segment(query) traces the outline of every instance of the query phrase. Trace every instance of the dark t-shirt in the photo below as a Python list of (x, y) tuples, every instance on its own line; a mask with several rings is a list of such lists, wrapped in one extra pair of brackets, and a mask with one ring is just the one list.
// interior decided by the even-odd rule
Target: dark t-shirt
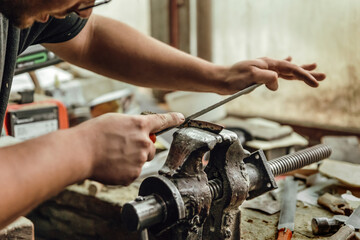
[(29, 28), (22, 30), (20, 30), (12, 25), (4, 16), (0, 14), (0, 71), (3, 70), (2, 78), (0, 78), (0, 133), (2, 128), (6, 109), (9, 97), (14, 71), (17, 56), (25, 50), (28, 46), (36, 44), (47, 43), (54, 43), (63, 42), (71, 39), (79, 33), (86, 24), (86, 20), (79, 17), (75, 14), (70, 14), (64, 19), (60, 19), (50, 18), (48, 22), (44, 23), (35, 23)]

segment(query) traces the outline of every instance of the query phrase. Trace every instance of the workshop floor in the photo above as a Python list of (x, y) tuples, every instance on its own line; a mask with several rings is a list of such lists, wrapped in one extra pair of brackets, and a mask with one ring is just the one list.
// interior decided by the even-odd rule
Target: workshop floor
[[(241, 230), (241, 239), (248, 240), (272, 240), (277, 238), (277, 226), (279, 217), (279, 213), (271, 215), (268, 215), (258, 211), (247, 209), (242, 209)], [(292, 240), (324, 239), (327, 239), (328, 237), (320, 237), (312, 235), (311, 224), (310, 226), (312, 217), (331, 217), (332, 215), (328, 210), (314, 206), (304, 206), (304, 204), (298, 201), (297, 205), (295, 221), (295, 229)]]

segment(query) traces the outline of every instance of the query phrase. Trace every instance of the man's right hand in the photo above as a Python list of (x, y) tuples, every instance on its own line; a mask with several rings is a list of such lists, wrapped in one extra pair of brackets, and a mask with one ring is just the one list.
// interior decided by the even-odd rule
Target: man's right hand
[(107, 184), (128, 185), (136, 179), (140, 175), (142, 167), (145, 162), (153, 159), (155, 154), (155, 147), (149, 136), (150, 133), (155, 133), (166, 128), (179, 125), (184, 121), (184, 116), (179, 113), (174, 113), (147, 115), (127, 115), (113, 113), (106, 114), (86, 122), (77, 127), (83, 138), (83, 140), (90, 152), (92, 166), (90, 170), (90, 178)]
[(278, 79), (281, 78), (288, 80), (299, 80), (304, 82), (311, 87), (317, 87), (320, 81), (324, 80), (326, 77), (325, 73), (315, 72), (316, 64), (306, 64), (301, 66), (291, 63), (291, 56), (284, 60), (278, 60), (265, 57), (260, 59), (242, 61), (237, 63), (230, 67), (225, 68), (224, 75), (220, 82), (227, 83), (218, 89), (217, 93), (224, 94), (233, 94), (253, 84), (265, 84), (267, 88), (274, 91), (278, 89)]

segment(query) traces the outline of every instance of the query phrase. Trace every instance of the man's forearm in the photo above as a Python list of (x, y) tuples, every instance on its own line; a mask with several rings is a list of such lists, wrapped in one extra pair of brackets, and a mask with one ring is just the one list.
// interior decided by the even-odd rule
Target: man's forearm
[[(148, 87), (183, 90), (210, 91), (216, 92), (223, 87), (224, 81), (225, 67), (218, 66), (190, 55), (182, 52), (145, 35), (122, 23), (114, 20), (95, 15), (90, 18), (83, 31), (74, 39), (64, 43), (56, 44), (44, 44), (49, 48), (66, 60), (70, 62), (109, 77), (137, 85)], [(73, 49), (77, 49), (76, 53)]]
[(175, 113), (144, 115), (127, 115), (115, 113), (109, 113), (87, 121), (73, 128), (59, 131), (15, 145), (0, 149), (0, 229), (18, 217), (26, 213), (42, 202), (58, 193), (69, 185), (89, 178), (107, 184), (128, 185), (140, 175), (143, 164), (154, 157), (156, 150), (155, 146), (149, 137), (150, 133), (157, 132), (170, 127), (180, 125), (184, 120), (184, 115)]
[(91, 156), (88, 156), (91, 151), (86, 151), (87, 147), (83, 142), (77, 142), (73, 139), (82, 139), (78, 136), (80, 132), (72, 130), (61, 130), (36, 139), (0, 149), (0, 229), (8, 224), (19, 216), (26, 213), (43, 201), (55, 195), (68, 185), (89, 177), (89, 168)]

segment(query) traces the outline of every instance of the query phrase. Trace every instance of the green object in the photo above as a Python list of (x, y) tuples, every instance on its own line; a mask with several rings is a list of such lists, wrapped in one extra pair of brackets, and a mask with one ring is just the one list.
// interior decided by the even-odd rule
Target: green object
[(27, 62), (33, 61), (36, 65), (37, 64), (46, 62), (48, 57), (46, 52), (39, 52), (41, 53), (37, 53), (21, 57), (18, 58), (16, 62), (18, 63)]

